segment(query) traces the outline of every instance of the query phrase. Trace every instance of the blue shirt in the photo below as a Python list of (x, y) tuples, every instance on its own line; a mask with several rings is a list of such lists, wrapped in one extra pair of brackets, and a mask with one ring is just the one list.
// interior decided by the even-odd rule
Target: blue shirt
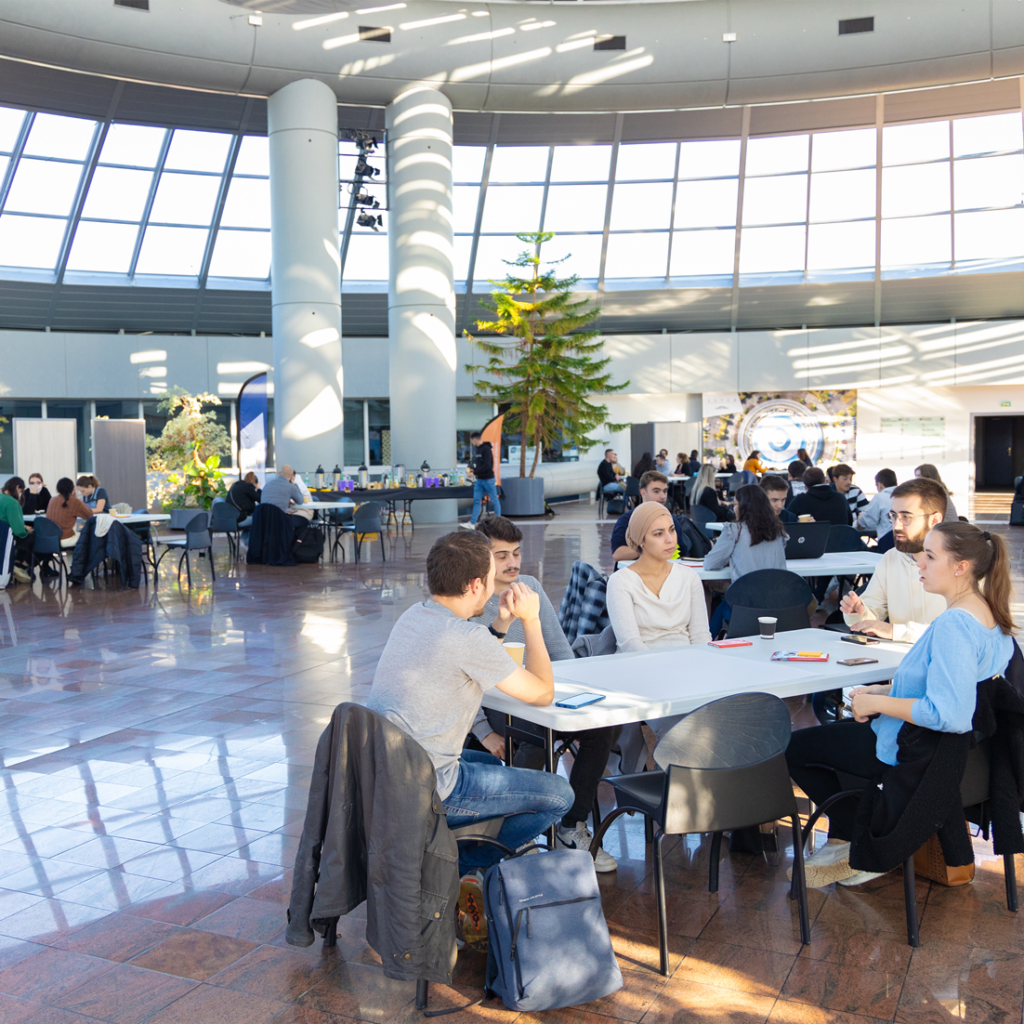
[[(989, 630), (964, 609), (949, 609), (935, 620), (905, 656), (894, 677), (890, 696), (897, 698), (914, 698), (911, 713), (915, 724), (937, 731), (956, 733), (970, 733), (976, 704), (976, 683), (1005, 671), (1013, 653), (1013, 638), (1002, 633), (998, 625)], [(871, 723), (876, 735), (876, 757), (889, 765), (897, 764), (897, 735), (903, 724), (902, 720), (883, 714)]]

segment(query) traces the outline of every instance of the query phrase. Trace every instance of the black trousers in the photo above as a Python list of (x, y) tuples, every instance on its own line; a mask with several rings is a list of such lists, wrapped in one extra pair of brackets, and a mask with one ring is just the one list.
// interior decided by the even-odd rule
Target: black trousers
[[(790, 776), (817, 806), (831, 796), (846, 789), (876, 785), (889, 766), (875, 757), (876, 738), (869, 722), (859, 723), (852, 720), (845, 720), (831, 724), (799, 730), (793, 733), (786, 755)], [(839, 802), (827, 812), (830, 826), (829, 838), (850, 841), (859, 801), (851, 798)], [(837, 772), (856, 777), (858, 782), (848, 779), (844, 783)]]
[[(554, 733), (555, 742), (573, 737), (579, 743), (579, 753), (574, 759), (569, 778), (575, 797), (574, 803), (562, 820), (563, 827), (574, 828), (578, 821), (586, 821), (591, 813), (600, 781), (619, 730), (615, 726), (571, 733)], [(542, 770), (547, 762), (543, 745), (520, 742), (514, 758), (513, 767)], [(493, 730), (501, 736), (505, 735), (504, 714), (489, 710), (484, 711)], [(513, 718), (515, 727), (542, 737), (544, 730), (540, 727), (521, 719)]]

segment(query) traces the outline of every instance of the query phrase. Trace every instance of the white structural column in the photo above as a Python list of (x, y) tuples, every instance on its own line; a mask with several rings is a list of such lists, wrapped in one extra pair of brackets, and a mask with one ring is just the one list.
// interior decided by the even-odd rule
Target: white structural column
[[(389, 382), (392, 461), (416, 470), (425, 459), (437, 471), (451, 470), (456, 460), (456, 386), (455, 301), (453, 277), (452, 175), (452, 107), (447, 97), (432, 88), (416, 87), (398, 97), (386, 109), (388, 172), (388, 226), (390, 269), (388, 314), (390, 351)], [(418, 522), (455, 522), (455, 501), (418, 502), (414, 513)]]
[(339, 177), (336, 95), (325, 83), (312, 80), (297, 80), (270, 96), (268, 104), (272, 239), (272, 311), (274, 370), (274, 416), (277, 465), (290, 464), (298, 471), (313, 471), (318, 463), (331, 464), (343, 458), (343, 385), (341, 355), (341, 309), (338, 216)]

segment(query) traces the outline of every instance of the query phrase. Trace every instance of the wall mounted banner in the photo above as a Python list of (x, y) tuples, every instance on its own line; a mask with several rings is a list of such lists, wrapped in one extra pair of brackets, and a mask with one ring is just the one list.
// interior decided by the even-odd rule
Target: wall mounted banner
[(739, 465), (755, 449), (760, 450), (762, 463), (784, 473), (788, 463), (796, 459), (798, 450), (804, 447), (815, 465), (825, 466), (841, 462), (854, 463), (856, 458), (856, 390), (759, 393), (729, 393), (738, 400), (738, 410), (726, 402), (717, 403), (722, 412), (706, 417), (704, 421), (705, 459), (733, 455)]
[(240, 479), (251, 471), (257, 475), (259, 488), (264, 486), (266, 474), (268, 415), (268, 374), (263, 372), (248, 379), (241, 387), (238, 398), (238, 463)]

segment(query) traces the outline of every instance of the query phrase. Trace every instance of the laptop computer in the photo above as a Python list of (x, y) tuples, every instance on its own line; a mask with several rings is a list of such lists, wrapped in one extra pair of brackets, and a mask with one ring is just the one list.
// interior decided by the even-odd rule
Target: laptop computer
[(825, 552), (828, 538), (831, 527), (829, 523), (796, 523), (786, 525), (786, 531), (789, 536), (785, 550), (785, 559), (804, 559), (821, 557)]

